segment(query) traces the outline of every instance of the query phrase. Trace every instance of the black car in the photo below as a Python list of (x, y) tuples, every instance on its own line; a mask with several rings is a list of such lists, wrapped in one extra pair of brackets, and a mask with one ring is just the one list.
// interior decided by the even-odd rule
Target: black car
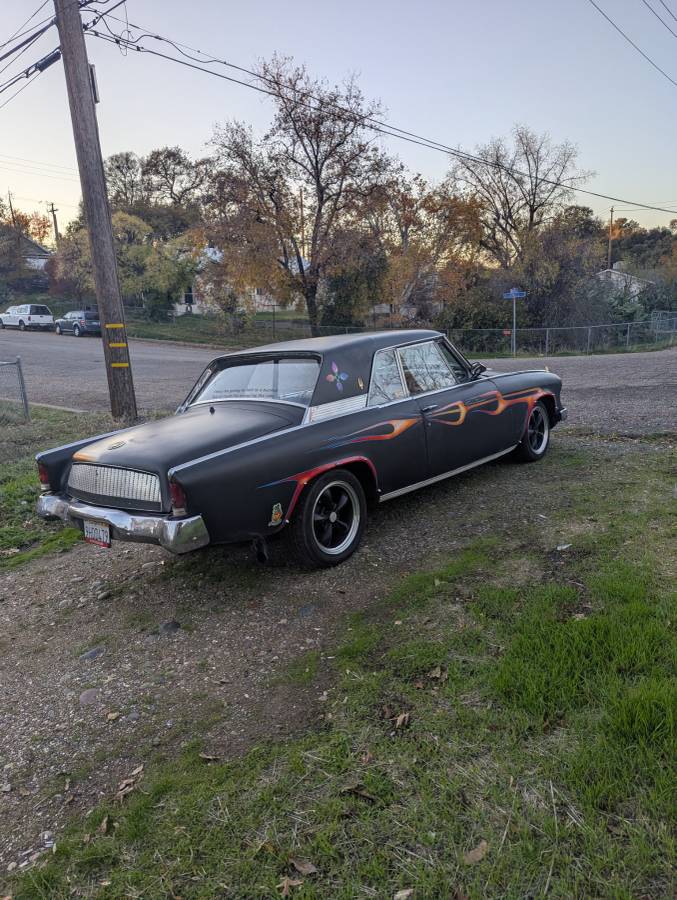
[(77, 337), (88, 334), (101, 336), (101, 327), (98, 310), (79, 310), (66, 313), (63, 317), (56, 320), (54, 327), (57, 334), (71, 333)]
[(210, 363), (174, 416), (71, 444), (37, 455), (42, 494), (38, 504), (39, 515), (77, 523), (88, 541), (109, 547), (112, 539), (156, 543), (177, 554), (210, 544), (252, 541), (264, 557), (266, 537), (288, 528), (301, 560), (316, 566), (336, 565), (356, 551), (364, 532), (369, 504), (386, 501), (513, 452), (526, 461), (540, 460), (547, 451), (551, 428), (567, 416), (560, 399), (561, 378), (544, 370), (497, 374), (469, 361), (437, 331), (408, 330), (292, 341), (229, 354)]

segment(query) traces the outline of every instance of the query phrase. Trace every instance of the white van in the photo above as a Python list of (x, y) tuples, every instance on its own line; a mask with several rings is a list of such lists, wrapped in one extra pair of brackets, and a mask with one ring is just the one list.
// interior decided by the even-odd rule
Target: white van
[(54, 326), (53, 316), (48, 306), (37, 304), (25, 304), (25, 305), (9, 307), (6, 312), (0, 314), (0, 328), (15, 327), (22, 331), (30, 328), (52, 330)]

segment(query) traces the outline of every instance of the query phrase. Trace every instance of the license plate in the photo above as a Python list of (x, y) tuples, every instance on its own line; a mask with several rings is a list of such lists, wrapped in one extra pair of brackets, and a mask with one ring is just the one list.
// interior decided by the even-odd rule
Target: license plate
[(108, 525), (98, 523), (85, 520), (83, 523), (84, 529), (84, 537), (85, 541), (95, 544), (99, 546), (109, 548), (111, 545), (110, 534), (110, 530)]

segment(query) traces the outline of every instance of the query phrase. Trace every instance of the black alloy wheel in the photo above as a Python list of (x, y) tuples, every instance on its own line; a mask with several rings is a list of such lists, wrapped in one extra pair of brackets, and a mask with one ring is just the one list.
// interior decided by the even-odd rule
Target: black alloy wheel
[(548, 449), (550, 436), (550, 422), (548, 410), (543, 401), (538, 401), (530, 411), (523, 437), (517, 449), (517, 454), (521, 460), (532, 462), (541, 459)]
[(312, 567), (337, 565), (355, 552), (362, 538), (366, 523), (367, 512), (365, 494), (360, 482), (349, 470), (337, 469), (326, 473), (318, 478), (304, 491), (292, 523), (292, 533), (297, 553), (303, 563)]

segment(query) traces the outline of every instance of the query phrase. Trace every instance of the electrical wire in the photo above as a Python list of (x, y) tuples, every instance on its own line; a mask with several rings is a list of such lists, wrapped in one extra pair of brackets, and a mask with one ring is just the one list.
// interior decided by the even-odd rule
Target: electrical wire
[(594, 0), (588, 0), (591, 4), (607, 21), (635, 50), (674, 86), (677, 87), (677, 81), (674, 79), (652, 59), (617, 25), (615, 21), (608, 16)]
[(0, 45), (0, 49), (4, 48), (8, 44), (19, 36), (26, 34), (29, 29), (22, 31), (28, 23), (32, 21), (39, 13), (51, 0), (44, 0), (44, 2), (25, 20), (7, 40)]
[[(370, 117), (360, 118), (365, 127), (382, 135), (396, 138), (431, 149), (462, 160), (482, 163), (504, 171), (513, 176), (528, 177), (525, 173), (496, 162), (491, 161), (402, 129), (392, 126)], [(273, 81), (278, 88), (277, 92), (196, 64), (140, 45), (135, 42), (142, 38), (132, 41), (119, 36), (113, 37), (90, 28), (85, 32), (109, 43), (118, 44), (122, 41), (138, 52), (150, 54), (254, 90), (262, 94), (278, 98), (281, 85)], [(560, 187), (598, 198), (640, 207), (649, 210), (673, 214), (677, 211), (608, 195), (575, 186), (569, 183), (542, 178), (540, 182), (556, 187)], [(248, 73), (265, 82), (266, 78), (241, 67), (213, 58), (213, 62), (219, 62)], [(286, 100), (315, 111), (318, 109), (306, 101), (287, 97)], [(351, 111), (337, 104), (325, 104), (341, 113), (355, 116)], [(174, 43), (151, 33), (147, 35), (169, 43)], [(316, 102), (322, 102), (308, 93), (305, 95)]]
[(658, 0), (661, 4), (673, 19), (677, 22), (677, 16), (670, 8), (664, 0)]
[(658, 20), (673, 36), (673, 37), (677, 38), (677, 32), (673, 31), (673, 30), (650, 4), (647, 0), (641, 0), (644, 4)]
[(0, 153), (0, 165), (2, 159), (14, 160), (23, 163), (28, 163), (34, 166), (38, 166), (53, 169), (59, 169), (66, 170), (73, 173), (77, 173), (77, 169), (74, 167), (34, 160), (26, 158)]
[(0, 110), (5, 107), (28, 87), (34, 82), (40, 73), (36, 71), (33, 77), (29, 78), (24, 85), (23, 85), (13, 94), (2, 103), (0, 105)]

